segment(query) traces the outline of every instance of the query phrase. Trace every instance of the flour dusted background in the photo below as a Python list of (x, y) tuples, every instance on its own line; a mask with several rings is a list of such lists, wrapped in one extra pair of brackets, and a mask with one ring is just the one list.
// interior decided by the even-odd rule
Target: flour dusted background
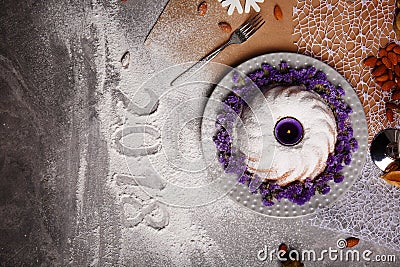
[[(7, 1), (0, 1), (0, 248), (0, 266), (258, 266), (278, 266), (277, 262), (259, 262), (257, 252), (267, 246), (274, 249), (282, 242), (299, 249), (315, 249), (335, 247), (337, 239), (343, 235), (311, 226), (298, 219), (286, 220), (268, 218), (243, 208), (226, 196), (201, 207), (181, 207), (157, 201), (157, 196), (167, 189), (164, 180), (182, 186), (207, 184), (207, 178), (194, 172), (182, 172), (181, 168), (174, 169), (167, 161), (162, 160), (163, 118), (173, 119), (168, 113), (173, 105), (194, 97), (194, 101), (207, 95), (207, 88), (200, 92), (172, 91), (146, 108), (147, 104), (155, 99), (150, 90), (138, 91), (152, 76), (170, 66), (168, 62), (143, 46), (144, 40), (167, 1), (68, 1)], [(185, 138), (179, 139), (179, 151), (194, 161), (198, 155), (199, 120), (192, 120), (181, 129)], [(376, 253), (399, 254), (392, 250), (361, 240), (359, 250), (368, 248)], [(147, 156), (140, 147), (140, 136), (146, 137), (151, 153)], [(131, 54), (128, 68), (122, 66), (120, 60), (127, 50)], [(334, 263), (327, 261), (323, 263), (308, 263), (307, 266), (342, 266), (340, 262)], [(196, 115), (200, 109), (200, 104), (187, 106)], [(156, 97), (161, 93), (153, 87)], [(194, 193), (185, 197), (200, 197)], [(362, 262), (352, 266), (364, 266)], [(152, 192), (147, 195), (142, 189)]]

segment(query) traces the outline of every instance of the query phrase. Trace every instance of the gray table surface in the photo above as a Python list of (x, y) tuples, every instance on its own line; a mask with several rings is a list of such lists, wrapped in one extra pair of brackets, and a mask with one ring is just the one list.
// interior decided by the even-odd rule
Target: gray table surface
[[(336, 247), (337, 240), (348, 236), (307, 225), (301, 219), (277, 219), (264, 217), (238, 205), (226, 197), (201, 207), (184, 208), (165, 205), (163, 212), (170, 219), (161, 226), (149, 222), (150, 211), (138, 224), (127, 225), (120, 200), (126, 195), (132, 198), (141, 198), (130, 191), (128, 186), (119, 180), (118, 171), (123, 168), (123, 160), (115, 147), (115, 129), (123, 125), (123, 109), (118, 92), (122, 91), (129, 97), (133, 97), (136, 89), (153, 74), (169, 65), (143, 46), (143, 42), (167, 1), (54, 1), (19, 1), (1, 0), (0, 5), (0, 227), (0, 266), (279, 266), (277, 260), (260, 262), (256, 254), (265, 247), (273, 249), (283, 242), (298, 250), (321, 250)], [(356, 262), (333, 261), (326, 258), (318, 262), (306, 262), (304, 266), (398, 266), (398, 263)], [(394, 255), (400, 260), (399, 252), (362, 240), (356, 248), (360, 251), (371, 250), (374, 255)], [(130, 66), (126, 69), (121, 67), (120, 58), (126, 51), (130, 51)], [(146, 116), (137, 116), (138, 123), (146, 121)], [(147, 205), (154, 200), (142, 198)]]

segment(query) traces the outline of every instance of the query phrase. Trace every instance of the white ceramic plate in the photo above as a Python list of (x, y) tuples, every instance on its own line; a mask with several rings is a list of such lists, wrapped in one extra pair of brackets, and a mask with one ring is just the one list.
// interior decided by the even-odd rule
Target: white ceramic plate
[[(327, 195), (321, 195), (317, 193), (309, 202), (301, 206), (284, 199), (269, 208), (262, 204), (262, 198), (260, 194), (251, 194), (247, 186), (237, 183), (234, 176), (230, 179), (226, 180), (223, 189), (230, 197), (243, 206), (249, 209), (264, 215), (276, 217), (295, 217), (307, 215), (314, 212), (319, 208), (325, 207), (338, 200), (351, 187), (355, 180), (359, 177), (367, 155), (368, 135), (367, 124), (364, 111), (361, 103), (356, 93), (348, 82), (341, 75), (328, 65), (320, 61), (310, 57), (299, 54), (291, 53), (272, 53), (253, 58), (241, 64), (235, 68), (239, 72), (247, 74), (261, 68), (261, 64), (266, 63), (276, 67), (282, 61), (286, 61), (291, 68), (303, 68), (309, 66), (313, 66), (318, 70), (323, 71), (327, 76), (329, 81), (336, 86), (341, 86), (345, 91), (344, 101), (353, 109), (351, 117), (354, 135), (358, 142), (359, 147), (357, 151), (353, 153), (352, 161), (350, 165), (345, 167), (341, 172), (345, 177), (344, 182), (337, 184), (332, 181), (330, 182), (331, 190)], [(217, 150), (212, 142), (212, 138), (216, 132), (215, 125), (215, 121), (208, 118), (216, 118), (219, 111), (215, 103), (222, 103), (231, 90), (226, 89), (234, 86), (232, 80), (233, 70), (224, 77), (218, 84), (213, 91), (205, 108), (203, 117), (209, 119), (203, 119), (201, 131), (204, 157), (214, 159), (216, 163), (211, 164), (213, 168), (217, 168), (216, 172), (223, 172), (222, 166), (216, 161)]]

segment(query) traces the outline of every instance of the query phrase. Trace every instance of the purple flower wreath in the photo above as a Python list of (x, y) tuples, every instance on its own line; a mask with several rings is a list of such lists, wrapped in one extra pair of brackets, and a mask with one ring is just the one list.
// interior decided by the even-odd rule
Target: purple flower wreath
[[(262, 68), (251, 73), (243, 78), (237, 73), (233, 74), (232, 80), (235, 85), (223, 103), (223, 111), (217, 116), (216, 125), (217, 130), (213, 140), (218, 150), (218, 160), (223, 166), (226, 173), (236, 174), (238, 182), (248, 185), (250, 192), (259, 193), (263, 196), (263, 205), (268, 206), (274, 205), (273, 199), (279, 201), (284, 198), (301, 206), (310, 200), (317, 192), (324, 195), (330, 192), (329, 181), (333, 180), (336, 183), (341, 183), (345, 177), (340, 173), (344, 165), (350, 165), (352, 155), (358, 148), (357, 142), (353, 135), (353, 131), (350, 119), (351, 109), (343, 100), (344, 92), (343, 88), (331, 84), (324, 73), (311, 66), (299, 69), (290, 68), (286, 62), (281, 62), (277, 69), (268, 64), (262, 64)], [(295, 181), (285, 186), (280, 186), (275, 181), (263, 180), (256, 174), (249, 171), (245, 162), (245, 155), (241, 154), (239, 150), (233, 146), (231, 138), (235, 121), (246, 104), (245, 100), (256, 87), (263, 88), (273, 84), (304, 85), (307, 90), (316, 92), (324, 99), (333, 112), (336, 120), (338, 133), (334, 152), (328, 156), (326, 169), (314, 179), (307, 178), (304, 182)]]

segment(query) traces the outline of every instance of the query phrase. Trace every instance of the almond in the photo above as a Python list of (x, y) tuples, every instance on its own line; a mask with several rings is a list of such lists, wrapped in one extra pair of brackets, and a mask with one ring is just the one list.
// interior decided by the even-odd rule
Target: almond
[(391, 172), (395, 171), (400, 170), (400, 162), (394, 161), (395, 162), (391, 162), (385, 169), (384, 172), (386, 172), (386, 174), (384, 174), (380, 177), (382, 178), (386, 178), (384, 177), (389, 173), (387, 172)]
[(208, 7), (207, 2), (204, 1), (200, 3), (197, 10), (198, 10), (198, 14), (201, 16), (204, 16), (206, 14)]
[(390, 51), (392, 51), (394, 47), (396, 47), (397, 44), (395, 43), (390, 43), (386, 46), (385, 50), (389, 52)]
[(383, 48), (382, 47), (379, 51), (379, 53), (378, 53), (380, 57), (386, 57), (387, 55), (387, 51)]
[(380, 76), (385, 73), (387, 69), (385, 65), (381, 65), (377, 67), (372, 71), (372, 76), (376, 77)]
[(383, 91), (389, 91), (393, 88), (396, 87), (396, 82), (392, 81), (387, 81), (383, 83), (382, 88)]
[(379, 66), (383, 64), (381, 58), (378, 58), (376, 64), (376, 66)]
[(360, 240), (357, 238), (354, 237), (350, 237), (346, 239), (346, 247), (351, 248), (357, 245), (358, 244)]
[(388, 80), (389, 80), (389, 75), (387, 74), (383, 74), (383, 75), (376, 77), (376, 81), (380, 82), (378, 81), (380, 81), (384, 82)]
[(281, 20), (283, 18), (283, 14), (281, 9), (279, 5), (275, 5), (274, 10), (274, 15), (276, 19), (277, 20)]
[(387, 67), (385, 68), (392, 69), (393, 64), (392, 63), (387, 57), (383, 57), (382, 60), (383, 64)]
[(281, 250), (287, 252), (288, 250), (288, 246), (285, 244), (283, 243), (279, 245), (279, 250)]
[(399, 55), (400, 55), (400, 46), (398, 45), (395, 47), (394, 47), (392, 51)]
[(392, 100), (400, 100), (400, 90), (398, 89), (397, 89), (393, 91), (392, 94)]
[(386, 116), (389, 122), (393, 122), (394, 120), (394, 113), (392, 109), (388, 109), (387, 107), (386, 112)]
[(381, 87), (382, 87), (384, 82), (380, 81), (375, 82)]
[(387, 181), (400, 182), (400, 171), (398, 170), (396, 171), (392, 171), (387, 173), (382, 176), (382, 178), (383, 178)]
[(219, 22), (218, 25), (222, 31), (229, 33), (232, 31), (232, 28), (230, 24), (226, 22)]
[[(387, 183), (393, 185), (397, 187), (400, 187), (400, 182), (389, 180), (384, 178)], [(395, 176), (400, 177), (400, 171), (392, 171), (394, 172), (391, 172), (389, 173)]]
[(394, 68), (394, 69), (396, 76), (400, 77), (400, 65), (396, 65)]
[(122, 56), (120, 61), (122, 66), (125, 68), (128, 68), (130, 63), (130, 52), (128, 51), (126, 51)]
[(393, 78), (393, 73), (394, 72), (390, 71), (388, 73), (388, 80), (393, 80), (394, 76)]
[(400, 79), (397, 79), (397, 87), (399, 87), (400, 89)]
[(397, 55), (393, 52), (388, 52), (388, 55), (387, 56), (389, 60), (390, 60), (393, 65), (396, 65), (397, 63)]
[(364, 60), (363, 62), (365, 66), (372, 67), (374, 67), (376, 65), (377, 59), (375, 56), (371, 56), (365, 59)]
[(400, 108), (399, 105), (396, 104), (392, 102), (387, 102), (386, 104), (386, 108), (390, 109), (395, 110)]

